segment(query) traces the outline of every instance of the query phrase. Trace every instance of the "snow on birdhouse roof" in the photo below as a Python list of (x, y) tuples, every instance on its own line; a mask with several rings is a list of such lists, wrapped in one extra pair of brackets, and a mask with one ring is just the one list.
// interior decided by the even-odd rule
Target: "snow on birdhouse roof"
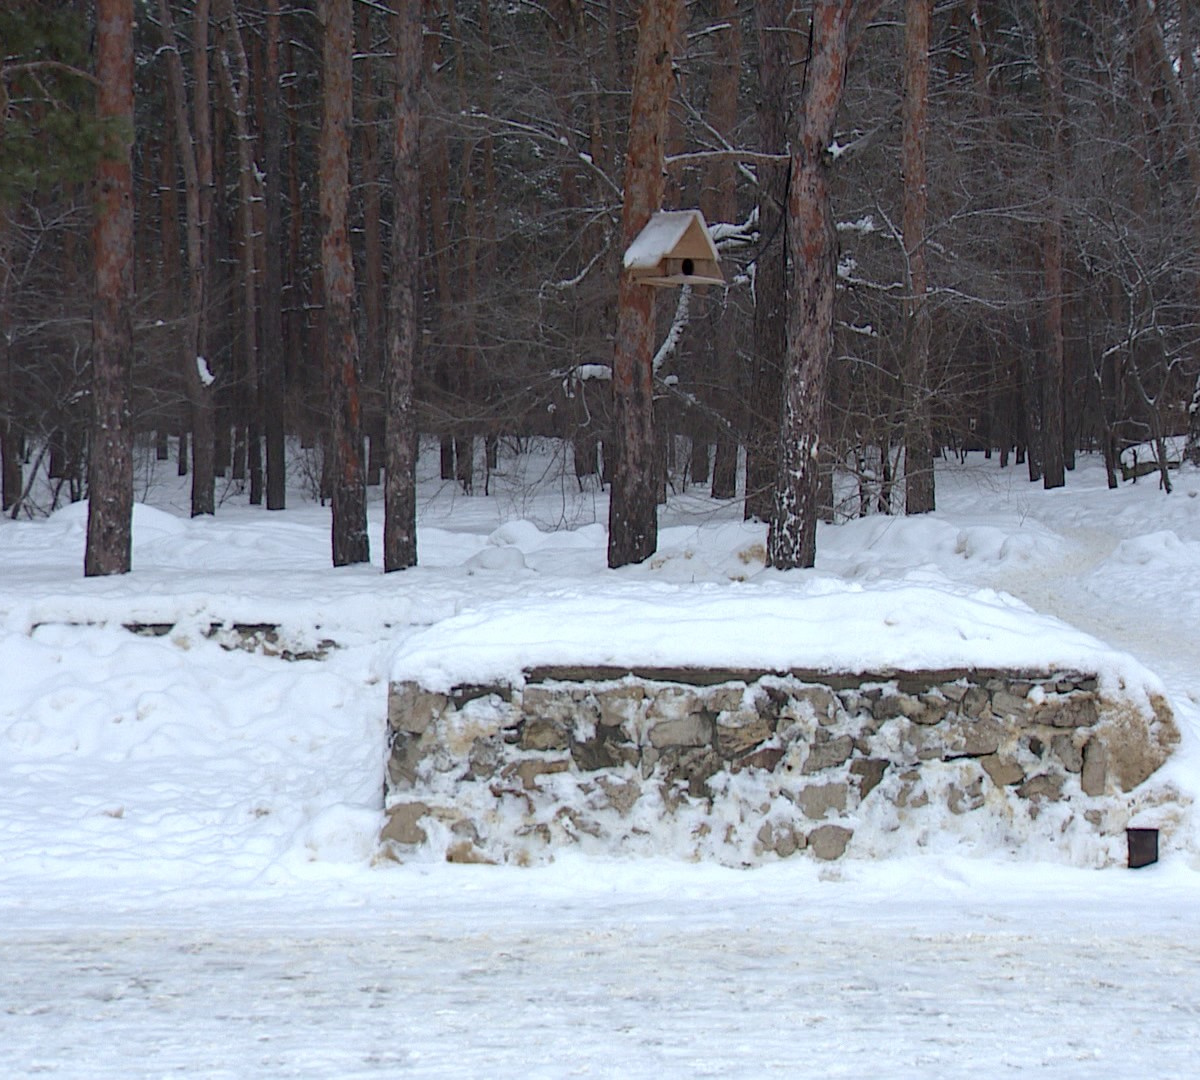
[(623, 263), (626, 270), (652, 270), (664, 259), (672, 255), (687, 239), (689, 248), (698, 241), (702, 250), (681, 252), (684, 256), (708, 258), (718, 262), (719, 257), (702, 214), (698, 209), (656, 212), (625, 252)]

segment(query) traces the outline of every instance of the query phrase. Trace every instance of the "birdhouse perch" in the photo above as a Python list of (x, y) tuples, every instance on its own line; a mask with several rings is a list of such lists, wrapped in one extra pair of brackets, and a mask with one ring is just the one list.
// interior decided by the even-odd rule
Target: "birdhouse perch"
[(724, 279), (718, 264), (719, 257), (702, 213), (694, 210), (661, 211), (654, 214), (626, 251), (624, 258), (624, 267), (638, 283), (658, 287), (676, 287), (687, 284), (692, 285), (724, 284)]

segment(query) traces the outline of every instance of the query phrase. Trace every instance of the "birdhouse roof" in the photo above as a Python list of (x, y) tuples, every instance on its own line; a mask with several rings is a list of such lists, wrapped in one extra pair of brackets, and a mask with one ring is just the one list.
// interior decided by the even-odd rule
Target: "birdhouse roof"
[(626, 270), (653, 270), (666, 257), (680, 257), (720, 261), (702, 213), (698, 209), (671, 211), (660, 211), (654, 214), (626, 251), (623, 262)]

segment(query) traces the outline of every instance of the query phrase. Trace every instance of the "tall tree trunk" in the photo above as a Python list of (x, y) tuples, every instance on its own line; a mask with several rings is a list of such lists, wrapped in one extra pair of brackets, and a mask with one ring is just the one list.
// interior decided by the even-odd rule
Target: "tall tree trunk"
[(280, 93), (280, 25), (279, 0), (267, 0), (265, 75), (263, 93), (264, 210), (262, 318), (262, 402), (266, 457), (265, 495), (267, 510), (283, 510), (286, 505), (286, 485), (283, 358), (284, 334), (282, 301), (283, 285), (282, 251), (284, 240), (282, 233), (283, 169), (283, 120)]
[(1042, 242), (1044, 343), (1042, 351), (1044, 371), (1042, 421), (1043, 484), (1047, 490), (1065, 485), (1064, 437), (1063, 426), (1064, 411), (1063, 242), (1062, 175), (1066, 136), (1066, 117), (1063, 90), (1061, 22), (1058, 0), (1037, 0), (1042, 77), (1045, 98), (1047, 209), (1044, 219)]
[(250, 72), (234, 0), (220, 0), (223, 39), (219, 68), (222, 84), (234, 121), (238, 160), (239, 209), (242, 257), (242, 340), (245, 363), (245, 385), (242, 390), (250, 471), (250, 504), (261, 505), (262, 485), (260, 448), (262, 392), (259, 373), (258, 298), (258, 245), (255, 209), (262, 201), (262, 187), (256, 159), (257, 137), (250, 124)]
[(378, 486), (383, 462), (384, 425), (383, 385), (385, 368), (384, 293), (385, 286), (381, 195), (383, 186), (379, 112), (379, 99), (383, 89), (378, 86), (374, 71), (375, 44), (372, 39), (374, 16), (371, 5), (359, 4), (356, 12), (360, 42), (359, 52), (365, 56), (362, 69), (360, 98), (362, 105), (360, 121), (355, 125), (358, 135), (358, 186), (361, 191), (363, 270), (361, 297), (364, 336), (361, 346), (365, 426), (370, 448), (367, 464), (367, 486)]
[[(1168, 49), (1157, 6), (1152, 0), (1137, 0), (1136, 5), (1139, 17), (1154, 54), (1156, 74), (1165, 85), (1181, 126), (1180, 141), (1185, 152), (1192, 195), (1190, 221), (1195, 249), (1200, 250), (1200, 122), (1193, 98), (1195, 87), (1195, 68), (1190, 41), (1192, 35), (1189, 2), (1185, 0), (1180, 5), (1181, 52), (1178, 70)], [(1200, 372), (1198, 372), (1188, 406), (1188, 427), (1184, 455), (1192, 464), (1200, 466)], [(1200, 283), (1195, 288), (1200, 299)]]
[[(713, 304), (714, 378), (726, 402), (732, 403), (724, 409), (730, 425), (718, 427), (712, 474), (711, 494), (714, 498), (731, 499), (736, 493), (738, 442), (732, 431), (745, 426), (742, 395), (738, 393), (739, 374), (734, 328), (735, 313), (727, 293), (722, 290), (720, 305)], [(711, 89), (710, 124), (721, 138), (732, 143), (738, 116), (738, 90), (741, 67), (741, 36), (736, 0), (719, 0), (716, 13), (718, 23), (725, 25), (717, 37), (719, 51)], [(712, 166), (701, 205), (709, 221), (733, 222), (737, 220), (736, 167), (730, 158), (717, 158)], [(707, 449), (706, 445), (703, 464), (707, 468)]]
[[(744, 518), (769, 522), (778, 464), (780, 402), (783, 383), (783, 362), (787, 351), (786, 276), (786, 201), (789, 172), (788, 165), (763, 162), (758, 167), (759, 194), (758, 201), (759, 248), (755, 264), (754, 289), (754, 361), (751, 376), (746, 442), (747, 450)], [(786, 22), (790, 4), (783, 0), (762, 0), (754, 5), (758, 33), (760, 86), (757, 110), (762, 152), (769, 154), (785, 153), (790, 125), (790, 51)]]
[[(614, 443), (615, 455), (609, 517), (608, 564), (611, 569), (646, 560), (657, 548), (657, 460), (654, 430), (653, 372), (655, 289), (638, 283), (626, 270), (619, 277), (617, 324), (613, 372)], [(629, 143), (626, 156), (622, 221), (622, 250), (627, 249), (661, 205), (664, 188), (664, 151), (672, 77), (672, 55), (683, 0), (643, 0), (638, 26), (638, 41), (632, 87)]]
[(183, 370), (191, 414), (192, 470), (191, 515), (213, 514), (215, 508), (213, 372), (207, 350), (207, 306), (209, 282), (209, 255), (208, 232), (211, 211), (213, 179), (211, 134), (209, 114), (207, 52), (209, 0), (196, 0), (193, 24), (194, 101), (191, 121), (188, 117), (187, 98), (182, 61), (168, 0), (159, 0), (160, 21), (165, 47), (164, 55), (168, 76), (168, 91), (185, 182), (188, 291), (187, 333), (184, 341)]
[(130, 307), (133, 299), (134, 229), (132, 161), (133, 113), (133, 0), (96, 0), (96, 72), (98, 83), (98, 116), (106, 125), (104, 150), (97, 169), (94, 234), (95, 288), (92, 335), (93, 401), (88, 477), (89, 506), (84, 573), (88, 577), (127, 573), (131, 567), (133, 481), (132, 468), (133, 433), (131, 411), (133, 355), (133, 337)]
[(419, 242), (418, 225), (420, 206), (419, 150), (419, 97), (423, 75), (421, 5), (409, 2), (390, 16), (392, 47), (395, 56), (393, 106), (391, 272), (388, 297), (389, 329), (385, 359), (386, 424), (384, 572), (404, 569), (417, 563), (416, 498), (417, 425), (413, 399), (413, 377), (418, 329), (416, 304), (419, 288)]
[(907, 265), (908, 293), (904, 306), (905, 334), (904, 421), (906, 514), (928, 513), (936, 507), (928, 377), (930, 338), (930, 320), (926, 258), (926, 217), (927, 213), (926, 144), (929, 68), (929, 29), (932, 0), (906, 0), (904, 89), (902, 115), (903, 241)]
[[(19, 437), (16, 423), (11, 350), (10, 309), (13, 278), (7, 222), (0, 212), (0, 511), (8, 512), (21, 497), (23, 480)], [(4, 111), (0, 109), (0, 138), (3, 137)]]
[(852, 47), (852, 23), (865, 21), (880, 5), (872, 0), (815, 0), (811, 17), (809, 45), (791, 150), (791, 180), (787, 203), (787, 233), (794, 278), (787, 314), (788, 327), (777, 476), (767, 546), (768, 564), (780, 570), (813, 566), (816, 553), (816, 527), (820, 512), (821, 433), (829, 367), (832, 354), (837, 245), (831, 206), (829, 153)]
[(347, 222), (350, 130), (352, 119), (352, 67), (353, 45), (352, 0), (321, 0), (320, 17), (323, 24), (323, 106), (319, 158), (321, 234), (321, 258), (325, 297), (325, 377), (330, 419), (329, 447), (332, 514), (332, 557), (335, 567), (369, 561), (365, 476), (362, 457), (362, 428), (358, 376), (358, 345), (354, 319), (354, 273)]

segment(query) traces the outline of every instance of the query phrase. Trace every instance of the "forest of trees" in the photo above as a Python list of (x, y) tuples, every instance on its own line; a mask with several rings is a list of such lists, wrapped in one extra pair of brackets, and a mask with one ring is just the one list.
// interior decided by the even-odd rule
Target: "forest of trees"
[[(384, 487), (386, 570), (417, 562), (413, 483), (418, 435), (440, 439), (442, 477), (468, 493), (485, 491), (501, 439), (551, 436), (571, 447), (579, 484), (611, 485), (610, 566), (639, 561), (654, 551), (656, 507), (671, 486), (695, 485), (732, 500), (743, 460), (745, 515), (768, 523), (768, 559), (779, 568), (812, 565), (817, 521), (844, 515), (932, 511), (936, 457), (983, 450), (1050, 488), (1064, 484), (1077, 452), (1102, 452), (1115, 487), (1123, 447), (1150, 443), (1169, 492), (1167, 437), (1186, 436), (1186, 455), (1200, 465), (1200, 13), (1186, 0), (458, 0), (7, 0), (0, 12), (0, 493), (5, 514), (35, 513), (34, 480), (49, 476), (55, 500), (90, 498), (87, 574), (127, 571), (134, 439), (190, 476), (193, 515), (215, 513), (218, 477), (245, 482), (251, 504), (283, 510), (288, 440), (322, 450), (321, 494), (332, 502), (334, 564), (365, 561), (368, 489)], [(622, 253), (657, 208), (702, 210), (720, 253), (725, 287), (660, 289), (632, 282)]]

